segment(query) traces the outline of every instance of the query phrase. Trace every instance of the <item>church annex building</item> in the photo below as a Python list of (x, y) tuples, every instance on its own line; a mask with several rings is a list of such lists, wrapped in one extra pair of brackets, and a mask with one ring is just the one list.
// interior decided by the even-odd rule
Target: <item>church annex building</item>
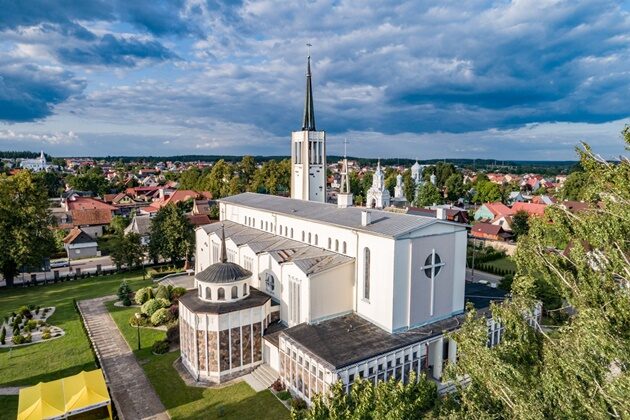
[[(404, 214), (353, 206), (350, 191), (341, 192), (337, 205), (326, 203), (326, 132), (316, 131), (309, 56), (308, 62), (305, 111), (301, 131), (293, 132), (291, 139), (292, 173), (291, 198), (245, 193), (219, 200), (221, 222), (203, 226), (196, 229), (195, 292), (186, 294), (180, 299), (181, 359), (188, 372), (198, 380), (222, 382), (248, 373), (262, 364), (269, 365), (291, 392), (310, 402), (314, 393), (323, 393), (339, 379), (349, 390), (355, 379), (386, 380), (392, 377), (406, 381), (410, 371), (421, 372), (440, 382), (445, 361), (456, 362), (457, 345), (444, 334), (458, 328), (463, 318), (465, 303), (468, 299), (485, 314), (491, 298), (503, 299), (500, 290), (477, 284), (465, 284), (467, 233), (465, 226), (442, 219)], [(489, 346), (500, 341), (500, 325), (488, 317)], [(389, 202), (389, 195), (374, 198)]]

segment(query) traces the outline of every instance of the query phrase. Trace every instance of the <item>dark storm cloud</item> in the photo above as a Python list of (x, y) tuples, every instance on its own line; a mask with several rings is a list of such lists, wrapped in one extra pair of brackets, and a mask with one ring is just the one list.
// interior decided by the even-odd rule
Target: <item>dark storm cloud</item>
[(44, 118), (52, 114), (53, 106), (64, 101), (72, 95), (80, 94), (86, 86), (85, 81), (76, 79), (72, 73), (58, 69), (44, 68), (34, 65), (14, 64), (0, 67), (0, 121), (19, 122), (31, 121)]

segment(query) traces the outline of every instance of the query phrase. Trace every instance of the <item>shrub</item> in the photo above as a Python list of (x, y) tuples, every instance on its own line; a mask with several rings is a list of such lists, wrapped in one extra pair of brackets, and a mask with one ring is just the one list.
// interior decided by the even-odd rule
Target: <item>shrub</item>
[(150, 299), (144, 303), (141, 307), (141, 312), (149, 316), (152, 316), (154, 312), (159, 309), (164, 308), (169, 306), (170, 302), (163, 299)]
[(183, 287), (176, 287), (172, 289), (171, 294), (171, 298), (172, 300), (176, 300), (178, 299), (186, 293), (186, 289)]
[(163, 285), (159, 285), (161, 286), (158, 286), (157, 291), (155, 295), (155, 298), (159, 298), (163, 299), (168, 300), (170, 301), (170, 297), (169, 292), (167, 287)]
[(16, 315), (15, 317), (14, 315), (12, 326), (13, 324), (13, 327), (19, 326), (22, 322), (23, 319), (21, 315)]
[(294, 398), (291, 402), (291, 406), (293, 410), (299, 411), (303, 410), (307, 408), (307, 404), (303, 399), (299, 398)]
[(125, 295), (122, 300), (122, 304), (125, 306), (131, 306), (132, 303), (130, 298), (129, 295)]
[(40, 311), (40, 306), (38, 305), (35, 310), (35, 313), (38, 315)]
[(25, 343), (25, 339), (22, 335), (18, 334), (17, 335), (13, 335), (12, 340), (13, 344), (20, 345), (18, 344), (23, 344)]
[(51, 338), (51, 334), (48, 330), (48, 332), (44, 332), (42, 335), (42, 339), (45, 340), (47, 340)]
[(1, 331), (0, 332), (0, 344), (4, 345), (6, 341), (6, 330), (5, 326), (3, 326)]
[(167, 330), (166, 335), (166, 339), (171, 343), (175, 344), (179, 344), (180, 334), (179, 326), (177, 325), (171, 325)]
[(149, 322), (149, 316), (148, 318), (145, 314), (141, 314), (140, 318), (136, 317), (134, 313), (129, 319), (129, 324), (133, 326), (147, 326)]
[(157, 310), (151, 315), (151, 322), (154, 326), (158, 326), (166, 323), (171, 319), (171, 315), (167, 308), (161, 308)]
[(24, 341), (25, 343), (29, 343), (32, 342), (32, 335), (29, 333), (27, 333), (24, 337)]
[(285, 401), (291, 398), (291, 396), (290, 392), (286, 391), (282, 391), (277, 393), (277, 396), (280, 400)]
[(170, 347), (169, 341), (165, 340), (158, 340), (160, 341), (155, 341), (153, 345), (152, 346), (152, 352), (158, 354), (164, 354), (168, 352)]
[(18, 326), (14, 326), (13, 331), (12, 329), (13, 336), (19, 335), (20, 333), (20, 327)]
[(151, 287), (146, 287), (138, 290), (135, 294), (135, 300), (137, 304), (142, 305), (148, 301), (153, 298), (153, 291)]
[(28, 306), (27, 304), (27, 308), (31, 311), (34, 311), (36, 308), (37, 307), (33, 304), (29, 304)]
[(178, 318), (178, 305), (176, 304), (174, 304), (169, 307), (169, 310), (172, 316), (173, 319)]
[(27, 332), (29, 332), (36, 329), (38, 327), (38, 323), (37, 320), (31, 320), (27, 321), (24, 327), (24, 331)]
[(18, 313), (22, 317), (29, 317), (30, 314), (32, 317), (30, 310), (27, 306), (23, 306), (19, 308)]
[(286, 390), (281, 380), (280, 379), (276, 379), (276, 380), (271, 386), (274, 391), (279, 392)]
[(124, 301), (125, 297), (129, 298), (128, 297), (129, 295), (132, 291), (126, 280), (123, 280), (120, 285), (118, 289), (117, 294), (119, 300)]

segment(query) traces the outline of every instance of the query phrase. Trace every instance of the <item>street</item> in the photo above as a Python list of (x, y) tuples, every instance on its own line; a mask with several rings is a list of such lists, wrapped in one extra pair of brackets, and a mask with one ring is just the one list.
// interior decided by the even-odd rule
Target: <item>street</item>
[(474, 278), (473, 280), (472, 269), (466, 267), (466, 281), (471, 281), (478, 282), (481, 280), (487, 281), (490, 284), (497, 284), (501, 281), (502, 277), (475, 269), (474, 274)]
[[(14, 280), (14, 284), (20, 284), (24, 281), (31, 281), (31, 274), (36, 274), (38, 280), (52, 280), (54, 277), (54, 271), (59, 271), (59, 275), (63, 277), (69, 274), (74, 274), (78, 268), (82, 273), (89, 272), (93, 273), (96, 272), (97, 265), (101, 265), (102, 270), (115, 268), (109, 256), (103, 256), (101, 257), (97, 257), (71, 261), (71, 265), (64, 267), (52, 269), (47, 272), (27, 273), (19, 274)], [(0, 280), (0, 286), (5, 286), (5, 282), (2, 277)]]

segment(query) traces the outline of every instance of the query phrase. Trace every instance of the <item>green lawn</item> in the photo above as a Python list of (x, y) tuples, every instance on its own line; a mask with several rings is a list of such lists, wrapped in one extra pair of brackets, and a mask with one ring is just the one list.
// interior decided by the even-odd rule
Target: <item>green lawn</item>
[(164, 338), (166, 332), (147, 328), (141, 328), (141, 350), (137, 351), (137, 333), (136, 328), (129, 325), (128, 321), (130, 316), (137, 312), (138, 308), (124, 308), (116, 307), (109, 303), (108, 308), (115, 322), (142, 365), (151, 383), (173, 419), (198, 419), (216, 418), (222, 415), (227, 419), (289, 419), (289, 413), (283, 405), (268, 390), (257, 393), (243, 381), (223, 388), (210, 389), (195, 387), (188, 387), (183, 381), (172, 365), (179, 355), (179, 351), (157, 356), (152, 354), (150, 349), (153, 342)]
[(16, 348), (0, 350), (0, 386), (31, 385), (44, 381), (57, 379), (95, 368), (93, 356), (79, 316), (73, 305), (73, 299), (82, 300), (116, 293), (118, 287), (122, 279), (126, 278), (134, 290), (152, 283), (148, 280), (144, 281), (138, 274), (125, 274), (100, 277), (26, 288), (0, 289), (0, 316), (4, 316), (24, 305), (56, 306), (56, 310), (48, 322), (65, 330), (66, 336), (49, 342)]
[(516, 271), (516, 265), (510, 257), (502, 257), (502, 258), (484, 263), (482, 264), (485, 265), (493, 266), (496, 268), (503, 270), (507, 270)]
[(16, 395), (14, 396), (0, 396), (0, 420), (15, 420), (17, 415), (18, 401), (18, 396)]

